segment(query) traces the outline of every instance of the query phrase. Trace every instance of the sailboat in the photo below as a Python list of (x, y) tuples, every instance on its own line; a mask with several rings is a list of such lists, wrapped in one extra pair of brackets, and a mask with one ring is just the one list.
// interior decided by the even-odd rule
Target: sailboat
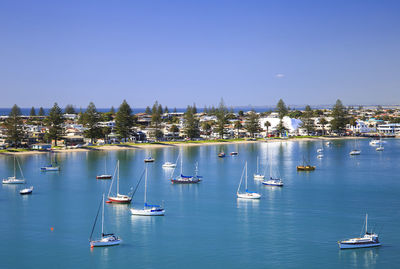
[[(3, 179), (2, 182), (4, 184), (25, 184), (26, 181), (25, 180), (23, 175), (22, 170), (18, 161), (14, 155), (14, 176), (8, 177), (7, 179)], [(17, 162), (20, 172), (22, 179), (18, 179), (16, 176), (16, 162)]]
[[(131, 202), (132, 198), (131, 196), (125, 195), (119, 193), (119, 161), (117, 161), (117, 165), (116, 169), (117, 175), (117, 191), (115, 196), (111, 196), (111, 192), (115, 177), (113, 177), (108, 194), (108, 199), (107, 203), (113, 203), (128, 204)], [(114, 174), (115, 176), (115, 173)]]
[[(247, 199), (260, 199), (261, 195), (259, 193), (253, 192), (248, 191), (247, 184), (247, 163), (246, 161), (245, 165), (237, 191), (237, 196), (238, 198)], [(241, 185), (243, 180), (243, 176), (245, 173), (245, 192), (240, 192)]]
[(104, 172), (105, 170), (104, 174), (96, 176), (96, 179), (112, 179), (112, 175), (108, 174), (107, 173), (107, 160), (105, 157), (105, 168)]
[(180, 154), (179, 153), (176, 161), (175, 163), (173, 163), (168, 161), (163, 164), (162, 167), (165, 168), (175, 168), (177, 164), (178, 159), (179, 159)]
[[(274, 177), (272, 171), (272, 162), (270, 162), (270, 178), (268, 180), (264, 180), (262, 183), (263, 185), (274, 186), (283, 187), (284, 183), (283, 182), (280, 178), (281, 177)], [(278, 173), (279, 175), (279, 172)]]
[(383, 141), (382, 143), (382, 138), (379, 139), (378, 148), (377, 146), (376, 151), (383, 151), (384, 149), (383, 144), (382, 146)]
[(357, 149), (358, 148), (357, 146), (357, 142), (355, 139), (354, 144), (354, 149), (348, 154), (353, 155), (359, 155), (361, 154), (361, 150)]
[(340, 249), (359, 248), (376, 247), (381, 245), (378, 234), (372, 232), (368, 232), (368, 214), (366, 214), (365, 223), (365, 233), (363, 237), (347, 239), (347, 240), (338, 241), (338, 244)]
[[(183, 157), (181, 157), (180, 175), (175, 178), (171, 178), (170, 181), (174, 184), (191, 184), (198, 183), (202, 180), (202, 176), (199, 176), (198, 173), (198, 163), (196, 163), (195, 170), (195, 174), (192, 176), (187, 176), (183, 175)], [(175, 168), (174, 171), (173, 170), (172, 175), (174, 174)]]
[(56, 158), (54, 162), (55, 163), (51, 162), (49, 165), (41, 167), (41, 171), (59, 171), (60, 169), (59, 165), (58, 164)]
[(147, 203), (147, 180), (148, 174), (147, 170), (147, 166), (146, 164), (145, 175), (145, 180), (144, 199), (144, 205), (143, 209), (139, 209), (131, 208), (130, 210), (132, 215), (151, 216), (163, 216), (165, 212), (165, 210), (162, 206), (158, 205), (152, 205)]
[(303, 155), (303, 164), (296, 167), (297, 169), (297, 171), (314, 171), (316, 167), (317, 166), (313, 166), (308, 163), (305, 162), (305, 159)]
[(264, 180), (265, 177), (264, 174), (260, 174), (259, 171), (259, 159), (257, 156), (257, 169), (255, 174), (253, 175), (255, 180)]
[[(115, 235), (111, 233), (107, 234), (104, 233), (104, 194), (103, 194), (100, 206), (99, 207), (95, 220), (90, 237), (89, 242), (90, 240), (90, 246), (91, 248), (95, 247), (99, 247), (112, 246), (120, 244), (123, 241)], [(93, 233), (95, 228), (100, 208), (102, 208), (102, 228), (101, 235), (100, 239), (96, 240), (92, 240)]]

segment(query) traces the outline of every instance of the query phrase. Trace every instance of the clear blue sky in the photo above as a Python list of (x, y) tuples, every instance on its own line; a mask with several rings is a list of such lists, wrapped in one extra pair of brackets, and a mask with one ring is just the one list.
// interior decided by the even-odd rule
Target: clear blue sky
[(120, 1), (52, 1), (10, 1), (0, 2), (0, 107), (9, 107), (16, 103), (21, 107), (49, 107), (56, 101), (62, 106), (70, 103), (83, 108), (92, 100), (98, 107), (118, 106), (125, 98), (132, 107), (146, 107), (156, 100), (170, 107), (184, 107), (195, 102), (198, 107), (219, 103), (221, 96), (227, 105), (275, 105), (280, 97), (288, 104), (333, 104), (338, 97), (346, 104), (400, 104), (400, 1), (336, 0), (305, 1), (301, 0), (250, 1), (218, 0), (186, 1), (136, 1), (132, 0)]

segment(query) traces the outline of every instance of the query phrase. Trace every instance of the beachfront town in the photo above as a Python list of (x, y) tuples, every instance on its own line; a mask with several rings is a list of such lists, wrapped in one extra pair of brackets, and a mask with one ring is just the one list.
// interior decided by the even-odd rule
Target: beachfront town
[(47, 150), (53, 148), (66, 148), (70, 149), (88, 146), (99, 146), (107, 144), (134, 143), (145, 143), (169, 141), (193, 141), (227, 139), (248, 139), (246, 140), (320, 136), (387, 136), (391, 137), (400, 135), (400, 108), (395, 106), (369, 106), (347, 107), (339, 100), (331, 108), (319, 109), (314, 109), (308, 106), (301, 110), (289, 108), (281, 99), (275, 109), (261, 112), (227, 109), (222, 100), (218, 107), (206, 107), (200, 111), (194, 106), (188, 106), (185, 112), (171, 111), (157, 102), (151, 108), (147, 107), (145, 112), (135, 113), (125, 100), (118, 109), (111, 108), (109, 112), (99, 113), (94, 104), (90, 103), (86, 110), (77, 111), (71, 104), (62, 109), (56, 103), (46, 115), (41, 107), (39, 113), (33, 106), (29, 115), (22, 115), (20, 108), (16, 105), (12, 108), (9, 115), (0, 116), (0, 149), (15, 148), (23, 148), (37, 150)]

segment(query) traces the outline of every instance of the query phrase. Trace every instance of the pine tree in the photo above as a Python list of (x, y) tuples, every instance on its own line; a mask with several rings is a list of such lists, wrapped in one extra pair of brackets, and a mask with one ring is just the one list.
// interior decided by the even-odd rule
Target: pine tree
[(30, 111), (30, 116), (32, 117), (36, 116), (36, 112), (34, 107), (32, 107)]
[(308, 104), (305, 108), (305, 110), (301, 118), (302, 122), (301, 127), (305, 129), (308, 136), (311, 132), (314, 131), (314, 120), (312, 119), (313, 115), (313, 112), (310, 106)]
[(198, 119), (196, 119), (193, 113), (193, 107), (189, 106), (188, 106), (186, 111), (184, 115), (185, 122), (184, 123), (184, 131), (187, 137), (191, 139), (199, 137), (200, 132), (199, 127), (199, 123)]
[(57, 146), (57, 141), (62, 135), (62, 125), (64, 121), (61, 108), (59, 107), (57, 103), (56, 102), (49, 112), (49, 115), (46, 120), (47, 124), (49, 128), (48, 138), (50, 139), (54, 139), (55, 141), (55, 146)]
[(164, 113), (168, 114), (169, 112), (169, 110), (167, 106), (165, 106), (164, 111)]
[(132, 116), (132, 111), (128, 103), (127, 103), (125, 99), (122, 104), (120, 106), (115, 118), (115, 126), (116, 132), (119, 136), (125, 140), (130, 136), (131, 132), (131, 128), (132, 128), (134, 124), (134, 120)]
[(245, 125), (246, 130), (250, 133), (251, 137), (255, 137), (254, 136), (255, 133), (259, 132), (260, 128), (259, 123), (259, 118), (258, 114), (253, 111), (252, 111), (248, 114), (247, 119)]
[(44, 107), (40, 107), (38, 112), (38, 116), (42, 116), (40, 117), (45, 116), (45, 112), (43, 108)]
[(152, 114), (151, 110), (149, 106), (147, 106), (145, 112), (146, 114), (151, 115)]
[(9, 140), (13, 146), (17, 146), (20, 144), (23, 137), (23, 132), (22, 128), (23, 122), (21, 116), (21, 111), (19, 107), (15, 104), (12, 108), (10, 112), (9, 117), (5, 120), (5, 124), (4, 124), (6, 131), (7, 140)]
[(228, 112), (223, 100), (222, 98), (221, 100), (218, 109), (215, 110), (216, 115), (217, 119), (217, 132), (219, 135), (222, 140), (225, 133), (225, 125), (227, 122), (227, 114)]
[(115, 110), (113, 106), (112, 106), (109, 112), (113, 115), (115, 114)]
[(67, 114), (76, 114), (76, 112), (73, 105), (70, 104), (66, 105), (66, 106), (64, 110), (64, 113)]
[(101, 137), (102, 135), (101, 130), (98, 126), (98, 122), (100, 121), (100, 116), (93, 102), (90, 102), (85, 112), (83, 113), (82, 118), (82, 122), (87, 129), (85, 131), (85, 136), (91, 139), (91, 143), (94, 143), (95, 139)]
[(331, 114), (333, 118), (331, 121), (331, 127), (332, 131), (335, 131), (339, 133), (343, 133), (345, 129), (345, 127), (348, 121), (347, 116), (347, 112), (345, 106), (342, 104), (341, 100), (338, 99), (335, 104), (332, 110), (332, 114)]
[(285, 104), (283, 100), (281, 99), (277, 102), (276, 110), (278, 113), (278, 114), (280, 121), (276, 128), (279, 134), (282, 135), (287, 129), (284, 124), (283, 121), (283, 117), (287, 115), (288, 111), (288, 109)]

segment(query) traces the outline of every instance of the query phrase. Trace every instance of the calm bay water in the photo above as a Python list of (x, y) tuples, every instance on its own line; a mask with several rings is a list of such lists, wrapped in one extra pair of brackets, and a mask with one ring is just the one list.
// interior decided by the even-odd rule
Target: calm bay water
[[(358, 140), (361, 156), (348, 156), (355, 141), (334, 141), (330, 147), (324, 146), (324, 159), (318, 159), (316, 150), (323, 145), (319, 142), (285, 142), (231, 145), (180, 147), (104, 152), (81, 152), (56, 154), (62, 171), (42, 173), (39, 167), (49, 162), (50, 155), (28, 155), (18, 157), (25, 177), (35, 189), (31, 196), (20, 196), (18, 192), (21, 186), (0, 185), (0, 232), (2, 236), (0, 247), (0, 268), (121, 268), (206, 268), (349, 268), (395, 268), (400, 262), (400, 235), (399, 231), (400, 215), (400, 140), (387, 140), (383, 153), (368, 145), (369, 140)], [(123, 239), (123, 244), (115, 247), (90, 249), (88, 240), (102, 193), (107, 192), (110, 182), (96, 180), (95, 176), (103, 172), (105, 157), (110, 171), (114, 169), (116, 160), (120, 160), (120, 193), (127, 193), (136, 183), (144, 169), (143, 159), (151, 154), (157, 161), (149, 165), (148, 198), (149, 203), (165, 203), (165, 217), (145, 217), (131, 216), (127, 205), (106, 205), (105, 232), (114, 232)], [(380, 233), (383, 246), (379, 248), (339, 251), (336, 240), (359, 235), (367, 212), (370, 226)], [(192, 174), (196, 160), (204, 180), (198, 185), (173, 185), (167, 180), (171, 170), (161, 169), (165, 161), (175, 161), (179, 152), (184, 156), (184, 174)], [(268, 187), (252, 179), (258, 155), (263, 169), (271, 163), (276, 173), (286, 182), (284, 188)], [(249, 188), (262, 194), (261, 201), (241, 201), (236, 198), (236, 191), (246, 159), (249, 167)], [(1, 155), (0, 160), (0, 176), (5, 177), (13, 174), (13, 157)], [(304, 156), (317, 166), (317, 170), (309, 173), (297, 173), (295, 166), (301, 163)], [(133, 206), (141, 207), (143, 203), (143, 184), (134, 197)], [(239, 151), (239, 156), (220, 159), (216, 154), (222, 150), (226, 152)], [(100, 234), (100, 226), (96, 227), (96, 235)]]

